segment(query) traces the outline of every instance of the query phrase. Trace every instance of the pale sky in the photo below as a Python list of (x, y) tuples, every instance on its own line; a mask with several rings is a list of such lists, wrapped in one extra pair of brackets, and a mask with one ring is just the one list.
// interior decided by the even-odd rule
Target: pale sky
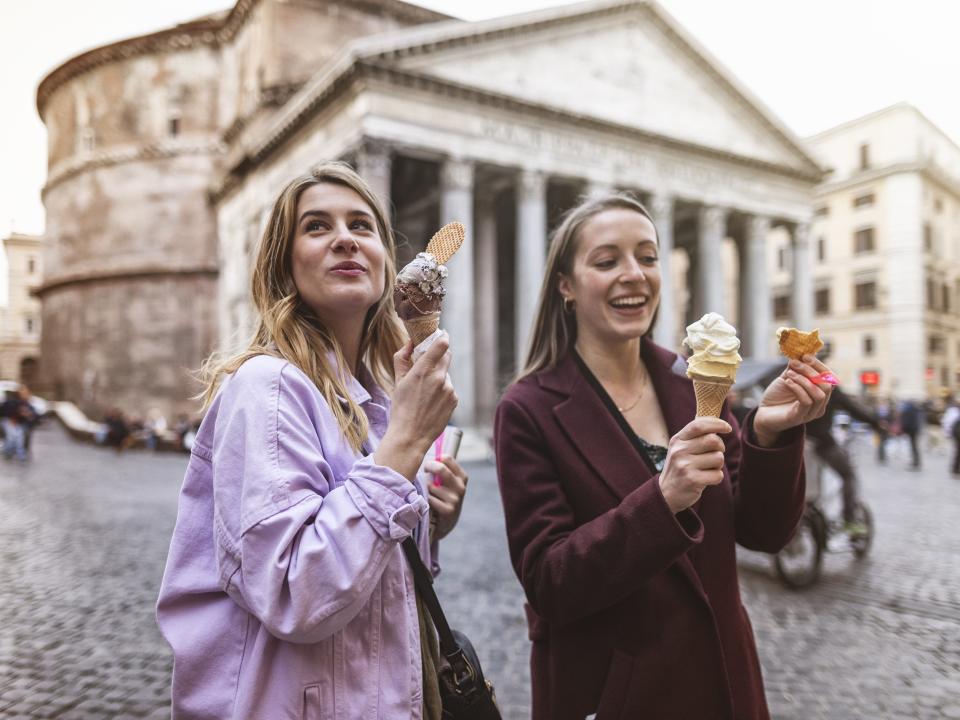
[[(957, 94), (960, 63), (956, 34), (960, 25), (960, 3), (953, 0), (808, 0), (790, 2), (767, 0), (659, 0), (664, 7), (787, 126), (802, 137), (900, 101), (910, 102), (960, 143), (960, 101)], [(230, 6), (229, 0), (82, 0), (0, 0), (0, 106), (2, 113), (0, 147), (0, 237), (11, 231), (43, 233), (44, 220), (40, 194), (46, 175), (45, 130), (36, 113), (35, 92), (39, 81), (61, 62), (91, 48), (126, 37), (152, 32)], [(464, 19), (477, 19), (525, 11), (564, 3), (538, 0), (423, 0), (421, 4)]]

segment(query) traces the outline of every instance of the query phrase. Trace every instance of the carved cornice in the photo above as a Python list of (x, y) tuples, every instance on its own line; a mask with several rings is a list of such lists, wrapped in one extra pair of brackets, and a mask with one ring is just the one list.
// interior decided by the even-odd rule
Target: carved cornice
[[(57, 88), (75, 77), (105, 64), (144, 55), (188, 50), (204, 46), (214, 47), (231, 42), (250, 16), (261, 0), (239, 0), (227, 14), (220, 13), (184, 23), (152, 33), (123, 40), (90, 50), (68, 60), (51, 71), (41, 82), (37, 91), (37, 109), (42, 118), (47, 100)], [(396, 0), (351, 0), (351, 6), (360, 6), (384, 12), (411, 24), (429, 23), (451, 18), (450, 16)]]
[(852, 176), (841, 180), (823, 183), (816, 188), (816, 198), (822, 199), (836, 192), (875, 182), (890, 176), (903, 173), (918, 173), (940, 186), (942, 190), (951, 194), (956, 199), (960, 199), (960, 179), (947, 174), (936, 164), (924, 161), (911, 161), (874, 168), (866, 171), (859, 172)]
[(37, 107), (39, 114), (43, 117), (45, 105), (55, 90), (65, 83), (82, 74), (108, 63), (126, 60), (143, 55), (185, 51), (204, 46), (215, 46), (218, 42), (218, 32), (222, 22), (214, 18), (205, 18), (149, 34), (127, 39), (88, 51), (69, 60), (56, 68), (41, 81), (37, 91)]
[(45, 198), (48, 192), (63, 182), (89, 170), (137, 161), (150, 161), (188, 155), (220, 155), (226, 153), (226, 146), (219, 141), (195, 142), (177, 140), (150, 144), (142, 146), (128, 146), (112, 149), (105, 149), (59, 164), (49, 172), (47, 181), (41, 192), (41, 197)]
[(269, 128), (259, 143), (253, 145), (210, 192), (212, 201), (217, 202), (239, 184), (244, 176), (279, 148), (314, 117), (320, 108), (328, 106), (333, 99), (355, 84), (371, 80), (379, 80), (398, 87), (434, 93), (460, 102), (469, 101), (482, 105), (517, 112), (567, 125), (575, 123), (579, 131), (592, 130), (628, 140), (641, 140), (664, 147), (807, 182), (817, 182), (822, 178), (819, 169), (809, 171), (769, 162), (690, 142), (667, 137), (611, 121), (577, 114), (565, 109), (525, 100), (509, 95), (458, 83), (422, 73), (368, 60), (356, 60), (351, 63), (344, 62), (330, 72), (326, 81), (304, 90), (305, 94), (295, 99), (290, 109)]
[(220, 274), (217, 265), (207, 266), (177, 267), (147, 266), (137, 268), (108, 271), (96, 271), (68, 274), (50, 278), (45, 278), (43, 284), (31, 291), (32, 295), (42, 298), (50, 292), (74, 286), (114, 282), (141, 281), (145, 279), (157, 279), (193, 277), (206, 277), (214, 279)]

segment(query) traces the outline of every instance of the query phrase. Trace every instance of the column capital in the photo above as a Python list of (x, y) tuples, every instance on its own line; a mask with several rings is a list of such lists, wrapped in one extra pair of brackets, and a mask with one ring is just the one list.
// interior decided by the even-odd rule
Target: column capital
[(674, 209), (675, 199), (672, 195), (662, 194), (650, 194), (649, 199), (648, 206), (656, 224), (661, 219), (665, 219), (672, 218)]
[(750, 215), (747, 220), (747, 231), (748, 239), (752, 241), (763, 241), (770, 230), (772, 226), (771, 220), (768, 216), (758, 215)]
[(699, 209), (698, 215), (703, 228), (709, 232), (722, 235), (727, 230), (725, 226), (729, 210), (723, 207), (708, 205), (702, 205)]
[(444, 190), (461, 190), (463, 191), (472, 190), (474, 181), (474, 165), (473, 161), (454, 158), (447, 158), (441, 163), (440, 181)]
[(521, 198), (534, 198), (539, 199), (545, 194), (547, 186), (547, 175), (543, 172), (539, 170), (531, 168), (522, 168), (518, 177), (517, 189), (518, 193)]
[(794, 246), (808, 245), (810, 241), (810, 235), (811, 225), (807, 222), (799, 222), (794, 224), (791, 233)]

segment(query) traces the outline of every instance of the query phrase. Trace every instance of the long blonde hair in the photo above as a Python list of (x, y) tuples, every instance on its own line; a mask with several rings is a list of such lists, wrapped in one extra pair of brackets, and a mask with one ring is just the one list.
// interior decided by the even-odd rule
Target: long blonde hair
[[(567, 212), (552, 237), (546, 263), (546, 268), (534, 320), (534, 324), (524, 366), (517, 375), (517, 380), (540, 370), (553, 367), (570, 352), (576, 341), (576, 315), (564, 311), (563, 300), (559, 288), (560, 276), (572, 274), (574, 259), (583, 227), (590, 219), (607, 210), (614, 209), (625, 209), (637, 212), (653, 223), (653, 219), (643, 204), (630, 194), (617, 193), (585, 200)], [(656, 319), (655, 314), (647, 333), (651, 333)]]
[[(342, 185), (356, 192), (373, 211), (380, 237), (386, 249), (384, 293), (367, 313), (361, 338), (359, 357), (367, 366), (377, 383), (389, 389), (393, 384), (393, 355), (406, 341), (405, 333), (394, 311), (393, 296), (396, 273), (395, 241), (389, 218), (383, 206), (367, 184), (345, 163), (327, 162), (290, 182), (278, 195), (256, 254), (251, 282), (251, 300), (259, 315), (256, 329), (245, 350), (233, 356), (212, 354), (201, 367), (200, 378), (206, 387), (200, 396), (205, 411), (213, 401), (224, 376), (234, 372), (250, 358), (261, 355), (280, 357), (294, 364), (314, 382), (329, 406), (346, 438), (355, 450), (360, 450), (369, 430), (367, 417), (346, 390), (346, 362), (342, 349), (333, 335), (301, 298), (293, 280), (291, 255), (297, 221), (296, 214), (299, 198), (307, 188), (322, 183)], [(339, 367), (332, 368), (327, 358), (331, 351)]]

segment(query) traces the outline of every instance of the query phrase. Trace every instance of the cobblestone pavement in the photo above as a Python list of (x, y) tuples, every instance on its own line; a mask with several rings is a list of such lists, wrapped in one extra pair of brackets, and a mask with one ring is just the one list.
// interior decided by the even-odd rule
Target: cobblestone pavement
[[(168, 718), (170, 654), (154, 624), (153, 609), (172, 526), (186, 457), (132, 452), (120, 455), (72, 442), (57, 427), (46, 427), (35, 436), (35, 459), (30, 465), (0, 464), (0, 718)], [(864, 493), (874, 511), (878, 532), (869, 557), (857, 562), (845, 551), (828, 554), (821, 583), (806, 592), (787, 591), (776, 581), (767, 556), (741, 553), (741, 577), (745, 602), (753, 618), (773, 717), (782, 720), (906, 718), (960, 718), (960, 535), (954, 527), (960, 516), (960, 483), (945, 472), (946, 456), (929, 457), (925, 473), (908, 473), (901, 453), (879, 468), (866, 452), (861, 459)], [(494, 472), (489, 464), (469, 466), (472, 480), (461, 526), (443, 545), (438, 589), (453, 625), (463, 630), (476, 644), (508, 720), (528, 718), (529, 696), (528, 650), (520, 589), (509, 566)]]

